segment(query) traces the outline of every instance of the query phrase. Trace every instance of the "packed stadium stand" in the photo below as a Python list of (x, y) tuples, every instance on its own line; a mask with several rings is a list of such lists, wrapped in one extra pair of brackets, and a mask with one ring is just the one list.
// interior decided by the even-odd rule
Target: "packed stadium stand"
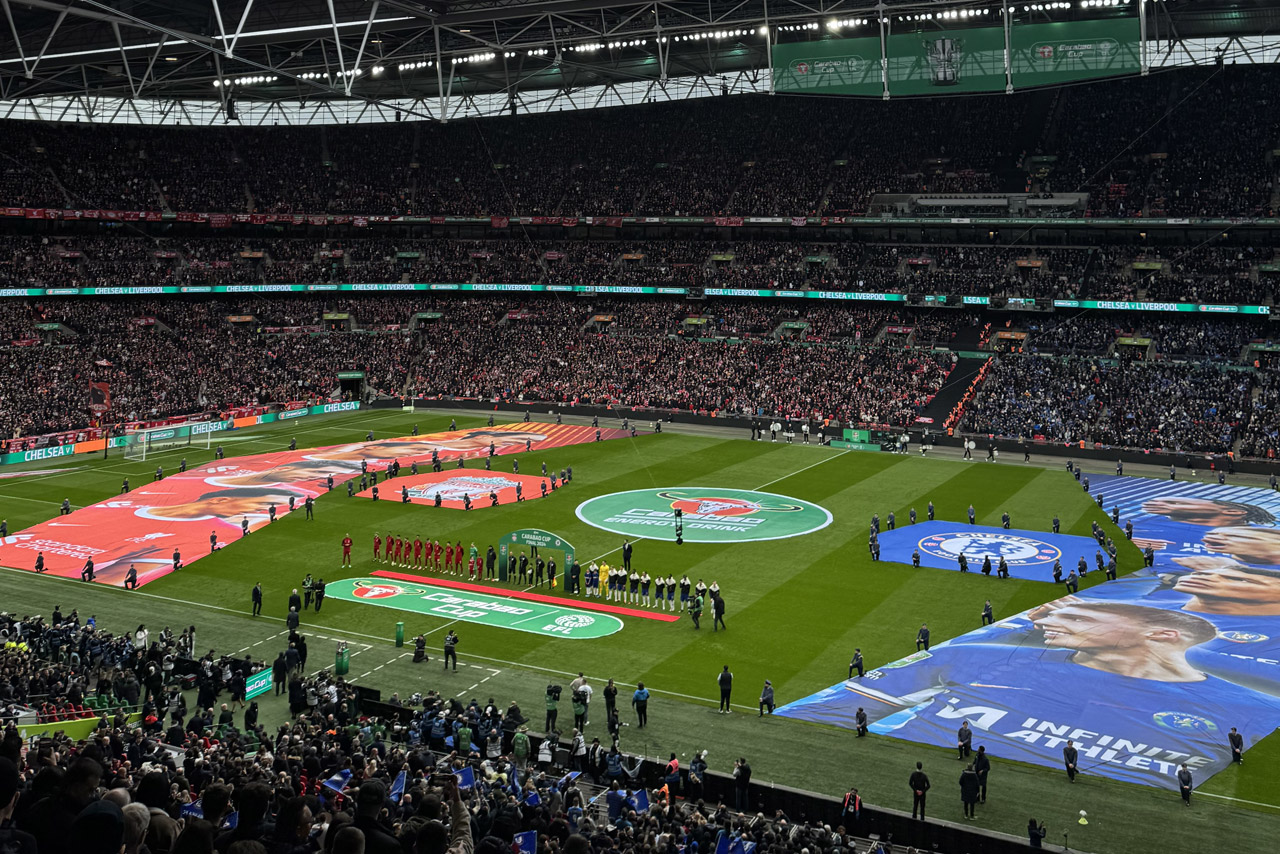
[[(703, 561), (726, 634), (718, 580), (753, 544), (689, 537), (681, 515), (733, 514), (750, 502), (653, 490), (664, 503), (618, 513), (654, 527), (542, 531), (549, 500), (487, 511), (523, 520), (499, 544), (566, 546), (561, 587), (544, 594), (472, 585), (482, 565), (473, 541), (469, 581), (408, 574), (409, 528), (452, 523), (378, 496), (417, 410), (464, 433), (484, 417), (699, 423), (691, 435), (602, 442), (604, 452), (687, 439), (688, 456), (645, 460), (643, 474), (693, 471), (706, 443), (779, 426), (854, 450), (1016, 445), (1108, 468), (1114, 463), (1239, 464), (1275, 489), (1280, 448), (1280, 43), (1274, 2), (510, 2), (510, 0), (4, 1), (0, 40), (0, 455), (22, 481), (0, 500), (0, 854), (918, 854), (1023, 851), (1047, 836), (1040, 810), (1059, 815), (1046, 845), (1114, 853), (1125, 833), (1149, 833), (1148, 850), (1248, 847), (1274, 819), (1272, 782), (1233, 768), (1184, 810), (1170, 792), (1111, 788), (1103, 778), (1123, 743), (1136, 769), (1236, 750), (1236, 718), (1197, 706), (1239, 687), (1197, 658), (1147, 654), (1178, 639), (1248, 666), (1273, 661), (1279, 568), (1214, 542), (1275, 539), (1266, 499), (1194, 490), (1113, 506), (1109, 528), (1092, 525), (1117, 615), (1091, 640), (1048, 651), (991, 640), (1020, 621), (1050, 648), (1048, 563), (1089, 559), (1035, 537), (1059, 534), (1058, 496), (1041, 487), (1055, 476), (1088, 511), (1064, 502), (1064, 544), (1094, 517), (1107, 521), (1102, 497), (1054, 472), (771, 446), (811, 455), (789, 471), (733, 454), (737, 475), (762, 484), (751, 510), (826, 520), (780, 536), (857, 534), (838, 548), (765, 543), (752, 570), (777, 574), (778, 590), (733, 590), (730, 620), (766, 622), (806, 671), (777, 672), (779, 707), (800, 685), (845, 679), (827, 644), (849, 645), (848, 681), (829, 690), (902, 708), (835, 730), (774, 719), (774, 681), (730, 699), (719, 660), (703, 684), (652, 687), (709, 720), (666, 740), (620, 719), (613, 704), (649, 703), (640, 675), (702, 665), (690, 644), (738, 662), (752, 653), (674, 612), (654, 614), (566, 596), (584, 564), (616, 559), (629, 570), (632, 542), (590, 559), (600, 537), (641, 530), (638, 565), (673, 552)], [(809, 752), (841, 762), (839, 781), (804, 777), (815, 793), (854, 783), (872, 760), (855, 752), (915, 718), (934, 697), (883, 690), (882, 672), (930, 659), (929, 608), (960, 611), (947, 583), (1009, 584), (982, 612), (979, 647), (1049, 676), (1025, 695), (1120, 684), (1092, 665), (1139, 649), (1122, 687), (1090, 708), (1151, 738), (1112, 736), (1075, 717), (965, 706), (949, 692), (939, 717), (971, 716), (997, 762), (986, 828), (958, 824), (954, 793), (926, 820), (915, 751), (892, 768), (921, 811), (867, 807), (852, 785), (843, 800), (764, 782), (743, 759), (707, 754), (745, 731), (806, 770)], [(974, 492), (1005, 581), (974, 572), (924, 590), (896, 555), (882, 579), (879, 506), (856, 522), (807, 500), (763, 491), (805, 471), (838, 512), (837, 500), (890, 504), (959, 531), (958, 514)], [(187, 448), (143, 465), (106, 439), (198, 420), (236, 428), (226, 440), (265, 458), (298, 421), (252, 431), (236, 417), (324, 414), (311, 439), (369, 443), (329, 457), (307, 449), (262, 469), (222, 470), (223, 449), (193, 452), (192, 501), (151, 506), (127, 477), (159, 465), (149, 488), (172, 490)], [(1249, 586), (1214, 621), (1170, 608), (1178, 620), (1121, 633), (1177, 591), (1153, 550), (1176, 547), (1128, 518), (1184, 514), (1206, 524), (1175, 571)], [(130, 530), (103, 532), (103, 546), (75, 552), (50, 523), (72, 471), (102, 480), (73, 495), (80, 511), (116, 501)], [(1082, 734), (1083, 784), (1042, 804), (1042, 772), (998, 754), (1009, 739), (1053, 744)], [(380, 598), (476, 595), (482, 618), (532, 602), (573, 604), (534, 640), (495, 624)], [(304, 626), (283, 576), (334, 566), (353, 582)], [(119, 546), (160, 584), (148, 591), (94, 579), (93, 557)], [(919, 745), (939, 790), (961, 772), (971, 737)], [(368, 513), (398, 510), (406, 562), (388, 574)], [(236, 653), (196, 641), (215, 630), (151, 625), (151, 611), (217, 623), (246, 646)], [(472, 645), (444, 672), (425, 636), (460, 623)], [(170, 523), (198, 523), (209, 560), (190, 571), (181, 561)], [(808, 618), (835, 578), (850, 597), (849, 624)], [(910, 542), (966, 572), (967, 533)], [(485, 468), (520, 471), (487, 434), (447, 448), (450, 464), (489, 443)], [(633, 619), (630, 636), (571, 635), (607, 612)], [(616, 665), (588, 728), (587, 672)], [(79, 580), (44, 570), (44, 553), (88, 560)], [(102, 462), (34, 468), (88, 442)], [(380, 652), (357, 676), (340, 667), (349, 645)], [(801, 97), (785, 78), (841, 78)], [(1150, 820), (1164, 795), (1189, 822)], [(99, 623), (92, 604), (147, 616)], [(272, 550), (252, 595), (253, 547)], [(935, 623), (935, 641), (966, 637), (958, 623)], [(306, 405), (360, 401), (347, 418)], [(873, 70), (857, 98), (842, 75)], [(674, 542), (643, 542), (671, 518)], [(955, 678), (935, 644), (937, 680)]]
[[(1222, 74), (1201, 70), (1006, 97), (887, 102), (741, 98), (463, 123), (237, 129), (72, 126), (0, 123), (5, 219), (0, 285), (28, 298), (3, 301), (3, 436), (9, 441), (92, 426), (77, 403), (88, 380), (111, 383), (117, 419), (128, 421), (337, 394), (337, 372), (362, 369), (369, 399), (421, 395), (616, 405), (661, 410), (911, 428), (936, 423), (931, 409), (961, 358), (995, 358), (950, 425), (977, 434), (1136, 448), (1274, 456), (1276, 404), (1267, 317), (1206, 320), (1156, 312), (1067, 309), (1081, 301), (1271, 306), (1279, 269), (1269, 231), (1173, 228), (1158, 216), (1245, 217), (1271, 213), (1280, 112), (1250, 107), (1279, 97), (1280, 74), (1263, 66)], [(594, 295), (388, 294), (91, 299), (53, 297), (59, 289), (357, 287), (386, 291), (435, 285), (602, 291)], [(926, 218), (958, 211), (927, 198), (994, 193), (1025, 199), (1071, 193), (1071, 227), (982, 228)], [(818, 295), (906, 295), (900, 307), (857, 307)], [(917, 223), (898, 231), (858, 224), (868, 213)], [(1216, 134), (1214, 116), (1248, 116), (1231, 135)], [(1128, 217), (1123, 230), (1089, 228), (1090, 217)], [(1012, 203), (982, 210), (987, 219), (1026, 210)], [(623, 296), (639, 289), (669, 289), (680, 297)], [(1011, 299), (1037, 311), (998, 312)], [(276, 223), (277, 214), (303, 214), (297, 225)], [(604, 217), (605, 229), (582, 224), (577, 217)], [(1062, 386), (1081, 392), (1063, 403)], [(682, 227), (663, 217), (694, 217)]]
[[(0, 127), (5, 204), (39, 208), (380, 215), (540, 216), (703, 215), (783, 216), (883, 212), (900, 196), (1087, 194), (1087, 213), (1098, 216), (1256, 216), (1272, 212), (1277, 164), (1270, 157), (1279, 139), (1280, 80), (1272, 67), (1260, 66), (1219, 73), (1206, 68), (1041, 92), (973, 97), (954, 101), (851, 101), (749, 97), (518, 117), (507, 120), (298, 128), (206, 129), (115, 126), (80, 127), (12, 121)], [(964, 200), (955, 198), (933, 212), (951, 216)], [(1217, 132), (1222, 116), (1233, 116), (1231, 134)]]

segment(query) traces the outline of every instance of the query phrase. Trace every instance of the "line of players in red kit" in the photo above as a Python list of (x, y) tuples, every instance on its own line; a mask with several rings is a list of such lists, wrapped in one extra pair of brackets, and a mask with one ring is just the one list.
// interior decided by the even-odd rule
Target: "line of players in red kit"
[[(452, 545), (436, 541), (395, 537), (389, 534), (385, 538), (375, 533), (373, 537), (373, 560), (401, 568), (432, 569), (438, 573), (443, 568), (447, 574), (462, 575), (465, 567), (469, 578), (483, 578), (485, 571), (485, 562), (474, 545), (470, 549), (469, 558), (460, 541)], [(342, 541), (344, 566), (350, 566), (351, 537), (347, 535)]]

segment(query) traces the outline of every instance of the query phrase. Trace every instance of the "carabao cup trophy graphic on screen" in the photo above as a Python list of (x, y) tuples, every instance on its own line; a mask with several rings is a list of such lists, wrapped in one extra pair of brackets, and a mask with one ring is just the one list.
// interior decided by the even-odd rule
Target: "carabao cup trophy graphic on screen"
[(955, 86), (959, 81), (959, 69), (963, 55), (963, 40), (950, 38), (941, 38), (923, 43), (931, 71), (931, 83), (935, 86)]

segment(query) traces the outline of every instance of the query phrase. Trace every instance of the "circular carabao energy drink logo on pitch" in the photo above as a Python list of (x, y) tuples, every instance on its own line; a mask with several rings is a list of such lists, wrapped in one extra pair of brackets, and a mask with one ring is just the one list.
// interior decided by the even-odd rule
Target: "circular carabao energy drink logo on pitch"
[(581, 520), (595, 527), (637, 538), (675, 539), (676, 511), (680, 510), (684, 541), (694, 543), (727, 543), (772, 540), (804, 535), (822, 529), (832, 522), (832, 514), (818, 505), (791, 497), (758, 491), (712, 487), (674, 487), (612, 493), (587, 500), (578, 506), (576, 513)]

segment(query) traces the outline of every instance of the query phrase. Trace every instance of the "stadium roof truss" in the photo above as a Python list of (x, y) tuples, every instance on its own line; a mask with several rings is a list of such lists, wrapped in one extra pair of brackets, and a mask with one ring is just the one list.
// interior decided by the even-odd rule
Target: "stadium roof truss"
[(1272, 0), (1069, 0), (1041, 3), (958, 0), (651, 0), (110, 0), (0, 0), (0, 118), (93, 122), (200, 125), (237, 121), (243, 125), (363, 123), (533, 113), (771, 91), (771, 47), (781, 42), (940, 29), (1015, 20), (1049, 21), (1137, 14), (1144, 25), (1144, 71), (1211, 62), (1274, 62), (1280, 54), (1280, 37), (1268, 36), (1280, 23), (1280, 10)]

